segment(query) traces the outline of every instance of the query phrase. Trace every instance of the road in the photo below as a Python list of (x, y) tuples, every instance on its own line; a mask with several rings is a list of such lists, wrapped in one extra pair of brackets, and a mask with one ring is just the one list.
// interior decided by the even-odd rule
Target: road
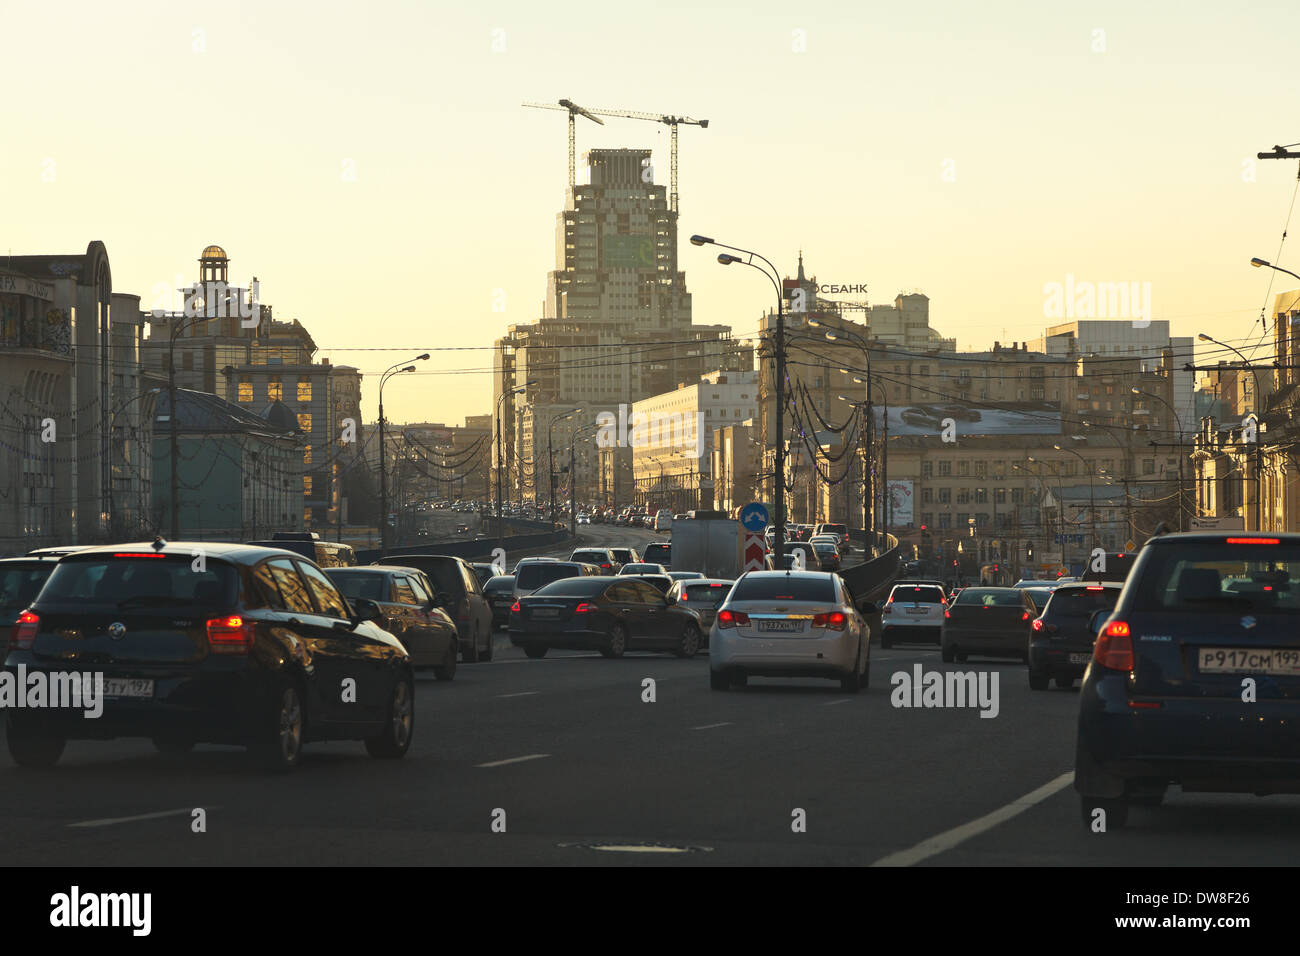
[[(1128, 830), (1096, 835), (1080, 826), (1077, 797), (1069, 786), (1078, 691), (1029, 692), (1022, 665), (981, 661), (945, 666), (933, 647), (873, 648), (870, 688), (854, 698), (830, 682), (753, 680), (746, 692), (709, 691), (706, 653), (688, 661), (636, 653), (615, 661), (580, 652), (553, 652), (543, 660), (528, 660), (499, 633), (496, 662), (461, 666), (453, 683), (418, 678), (415, 743), (404, 761), (373, 761), (359, 743), (311, 744), (298, 771), (286, 777), (248, 771), (240, 749), (202, 746), (183, 758), (162, 757), (142, 740), (71, 743), (60, 766), (49, 772), (22, 771), (0, 755), (0, 835), (9, 865), (415, 864), (966, 865), (1291, 865), (1300, 849), (1300, 798), (1171, 794), (1163, 809), (1133, 809)], [(919, 664), (927, 670), (974, 669), (998, 676), (997, 717), (982, 718), (976, 709), (911, 709), (891, 705), (890, 678)], [(634, 541), (652, 534), (594, 526), (589, 536)], [(206, 813), (206, 833), (190, 830), (195, 807)], [(646, 679), (654, 681), (654, 702), (643, 701)], [(807, 822), (804, 833), (791, 828), (800, 810)]]

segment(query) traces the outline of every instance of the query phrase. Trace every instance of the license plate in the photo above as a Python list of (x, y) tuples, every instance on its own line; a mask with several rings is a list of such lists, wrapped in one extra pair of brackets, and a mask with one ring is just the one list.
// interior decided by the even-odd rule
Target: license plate
[(154, 681), (150, 679), (130, 679), (106, 678), (104, 684), (104, 696), (108, 698), (152, 698), (154, 693)]
[(763, 632), (797, 633), (803, 631), (803, 625), (802, 621), (794, 620), (759, 620), (757, 623), (757, 630)]
[(1201, 673), (1235, 673), (1264, 674), (1282, 676), (1300, 676), (1300, 649), (1290, 648), (1222, 648), (1204, 647), (1197, 650), (1198, 668)]
[(909, 608), (907, 610), (907, 614), (919, 615), (923, 615), (928, 613), (928, 609), (919, 607)]
[(539, 608), (534, 610), (534, 617), (543, 618), (555, 618), (559, 616), (559, 610), (554, 608)]
[(1068, 655), (1068, 662), (1071, 664), (1087, 664), (1091, 659), (1092, 655), (1081, 653), (1072, 653)]

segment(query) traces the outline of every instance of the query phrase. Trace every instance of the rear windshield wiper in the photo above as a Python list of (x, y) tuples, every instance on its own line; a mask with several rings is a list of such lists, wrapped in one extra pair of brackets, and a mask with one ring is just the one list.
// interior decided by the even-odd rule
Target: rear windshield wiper
[(122, 609), (133, 607), (156, 606), (167, 606), (181, 603), (179, 598), (172, 596), (150, 595), (137, 595), (124, 599), (116, 604), (117, 608)]

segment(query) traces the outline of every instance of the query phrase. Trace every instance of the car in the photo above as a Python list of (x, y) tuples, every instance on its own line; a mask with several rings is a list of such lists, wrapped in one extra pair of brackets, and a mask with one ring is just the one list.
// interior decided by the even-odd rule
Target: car
[(516, 601), (543, 586), (554, 581), (570, 577), (601, 575), (603, 571), (597, 566), (586, 562), (525, 558), (518, 563), (515, 570), (515, 583), (513, 597)]
[(838, 545), (831, 541), (811, 541), (810, 544), (816, 558), (819, 569), (824, 571), (833, 572), (839, 571), (841, 566), (841, 557)]
[(45, 553), (16, 558), (0, 559), (0, 628), (7, 632), (15, 624), (20, 613), (32, 603), (62, 556), (58, 554)]
[(912, 641), (927, 639), (940, 644), (947, 599), (943, 587), (933, 583), (895, 583), (881, 611), (881, 648), (888, 648), (901, 640)]
[(374, 623), (397, 638), (407, 650), (413, 669), (431, 668), (438, 680), (449, 681), (455, 678), (459, 648), (458, 634), (454, 623), (446, 613), (434, 603), (429, 583), (423, 572), (404, 567), (371, 565), (357, 568), (326, 568), (325, 574), (351, 603), (363, 599), (375, 602), (381, 613)]
[(1035, 615), (1040, 614), (1045, 607), (1055, 590), (1055, 587), (1028, 587), (1026, 588), (1013, 590), (1019, 590), (1028, 595), (1035, 608)]
[(653, 530), (658, 532), (671, 530), (672, 524), (674, 519), (673, 514), (669, 509), (660, 509), (654, 517)]
[(957, 421), (962, 421), (977, 422), (981, 420), (981, 412), (977, 410), (964, 405), (954, 404), (943, 405), (939, 413), (945, 417), (952, 418)]
[(458, 524), (455, 529), (455, 533), (465, 535), (463, 534), (468, 534), (470, 530), (469, 525), (465, 524)]
[(491, 577), (496, 576), (497, 568), (493, 564), (485, 562), (471, 562), (470, 567), (478, 580), (481, 588)]
[(670, 604), (684, 604), (699, 615), (705, 634), (711, 629), (717, 609), (725, 600), (735, 582), (731, 580), (721, 579), (700, 578), (676, 580), (666, 596)]
[(671, 544), (667, 542), (654, 542), (647, 544), (641, 555), (642, 563), (657, 563), (662, 565), (665, 570), (671, 568)]
[(814, 537), (821, 534), (832, 534), (836, 536), (836, 545), (843, 551), (849, 549), (850, 545), (849, 529), (845, 523), (820, 523), (815, 526), (813, 533)]
[(739, 577), (716, 613), (709, 635), (710, 689), (720, 691), (745, 686), (750, 677), (822, 677), (839, 681), (842, 692), (855, 693), (869, 684), (869, 629), (842, 580), (835, 574), (817, 572), (750, 571)]
[[(1089, 625), (1097, 637), (1079, 696), (1074, 782), (1084, 826), (1094, 828), (1103, 811), (1107, 832), (1126, 826), (1131, 805), (1159, 805), (1170, 785), (1180, 785), (1183, 792), (1300, 793), (1300, 603), (1300, 533), (1194, 531), (1155, 535), (1141, 548), (1113, 610), (1096, 610)], [(1226, 590), (1224, 580), (1250, 580), (1250, 588)]]
[(592, 523), (590, 515), (584, 514), (578, 514), (575, 519), (575, 523), (578, 524), (590, 525)]
[(493, 623), (494, 628), (503, 628), (508, 625), (509, 609), (514, 600), (515, 577), (511, 575), (498, 575), (489, 579), (483, 586), (484, 597), (488, 600), (491, 606)]
[(1028, 651), (1028, 679), (1031, 690), (1046, 690), (1050, 681), (1055, 679), (1058, 688), (1070, 688), (1084, 673), (1092, 658), (1095, 634), (1090, 627), (1092, 615), (1100, 610), (1113, 610), (1123, 586), (1116, 584), (1068, 584), (1054, 590), (1039, 616), (1032, 620)]
[(992, 656), (1010, 656), (1023, 661), (1027, 659), (1027, 647), (1031, 621), (1039, 614), (1027, 590), (1007, 587), (973, 586), (963, 589), (957, 599), (944, 608), (940, 642), (942, 660), (946, 662), (965, 661), (969, 655)]
[(915, 406), (903, 410), (900, 414), (901, 421), (905, 424), (915, 427), (938, 430), (943, 427), (943, 416), (929, 406)]
[(705, 579), (705, 574), (695, 571), (675, 571), (669, 570), (667, 573), (670, 578), (675, 581), (694, 579)]
[(641, 561), (623, 565), (619, 572), (620, 575), (637, 574), (635, 575), (648, 574), (656, 574), (665, 575), (667, 570), (663, 565), (655, 562)]
[(37, 548), (26, 552), (26, 557), (47, 557), (58, 558), (92, 547), (89, 545), (55, 546)]
[(778, 566), (776, 555), (769, 553), (765, 556), (765, 570), (801, 570), (797, 567), (799, 559), (796, 555), (787, 551), (788, 552), (782, 555)]
[(283, 549), (297, 553), (311, 560), (320, 568), (356, 566), (355, 549), (350, 545), (323, 540), (317, 532), (275, 532), (270, 539), (247, 542), (251, 546)]
[[(785, 555), (802, 554), (802, 570), (817, 571), (827, 570), (822, 567), (820, 557), (809, 541), (800, 541), (786, 542), (783, 547)], [(798, 562), (795, 567), (799, 569)]]
[[(284, 772), (299, 766), (304, 743), (317, 740), (363, 740), (372, 757), (401, 758), (411, 745), (415, 720), (414, 676), (410, 655), (397, 638), (376, 625), (380, 607), (364, 598), (350, 604), (318, 566), (305, 557), (278, 549), (206, 541), (156, 542), (86, 548), (61, 560), (11, 632), (5, 666), (9, 673), (44, 674), (51, 687), (64, 675), (101, 674), (105, 684), (100, 717), (84, 720), (81, 709), (5, 709), (8, 750), (19, 767), (46, 768), (58, 763), (68, 740), (144, 737), (166, 754), (186, 752), (199, 742), (243, 746), (260, 766)], [(195, 554), (204, 556), (202, 568), (196, 571)], [(350, 682), (355, 694), (340, 693)]]
[(608, 575), (617, 574), (621, 565), (610, 549), (586, 548), (574, 549), (568, 560), (596, 565), (602, 573)]
[(632, 548), (615, 547), (609, 549), (616, 562), (620, 565), (635, 563), (639, 563), (641, 559), (636, 549)]
[(515, 602), (511, 609), (509, 626), (510, 640), (531, 658), (542, 658), (550, 649), (597, 650), (606, 658), (620, 658), (628, 650), (650, 650), (669, 651), (680, 657), (694, 657), (702, 640), (700, 616), (685, 607), (669, 605), (664, 594), (643, 580), (627, 576), (594, 576), (558, 580)]
[(444, 610), (456, 625), (462, 662), (492, 661), (494, 655), (492, 621), (492, 610), (483, 594), (477, 577), (468, 562), (458, 557), (447, 555), (394, 554), (373, 563), (415, 568), (424, 572), (435, 590), (434, 597), (435, 603)]

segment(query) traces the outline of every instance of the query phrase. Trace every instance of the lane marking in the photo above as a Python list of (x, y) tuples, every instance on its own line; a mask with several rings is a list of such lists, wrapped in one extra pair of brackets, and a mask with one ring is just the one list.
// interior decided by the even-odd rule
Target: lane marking
[[(192, 814), (194, 808), (182, 808), (178, 809), (117, 818), (107, 818), (73, 823), (65, 825), (70, 828), (89, 828), (100, 827), (132, 822), (162, 818), (173, 816)], [(203, 807), (204, 811), (217, 808), (215, 807)]]
[(824, 704), (824, 706), (832, 706), (847, 703), (857, 698), (842, 698), (835, 700), (831, 701)]
[(545, 758), (551, 756), (548, 754), (533, 754), (529, 755), (474, 765), (478, 768), (489, 768), (539, 759)]
[(519, 692), (507, 694), (495, 695), (498, 699), (535, 695), (539, 692)]
[(722, 722), (718, 723), (703, 725), (691, 728), (693, 730), (701, 730), (712, 729), (732, 725), (732, 722)]
[(890, 854), (874, 862), (870, 866), (910, 866), (951, 849), (964, 842), (1016, 816), (1059, 792), (1073, 782), (1074, 772), (1065, 773), (1005, 806), (967, 823), (934, 836), (908, 849)]

